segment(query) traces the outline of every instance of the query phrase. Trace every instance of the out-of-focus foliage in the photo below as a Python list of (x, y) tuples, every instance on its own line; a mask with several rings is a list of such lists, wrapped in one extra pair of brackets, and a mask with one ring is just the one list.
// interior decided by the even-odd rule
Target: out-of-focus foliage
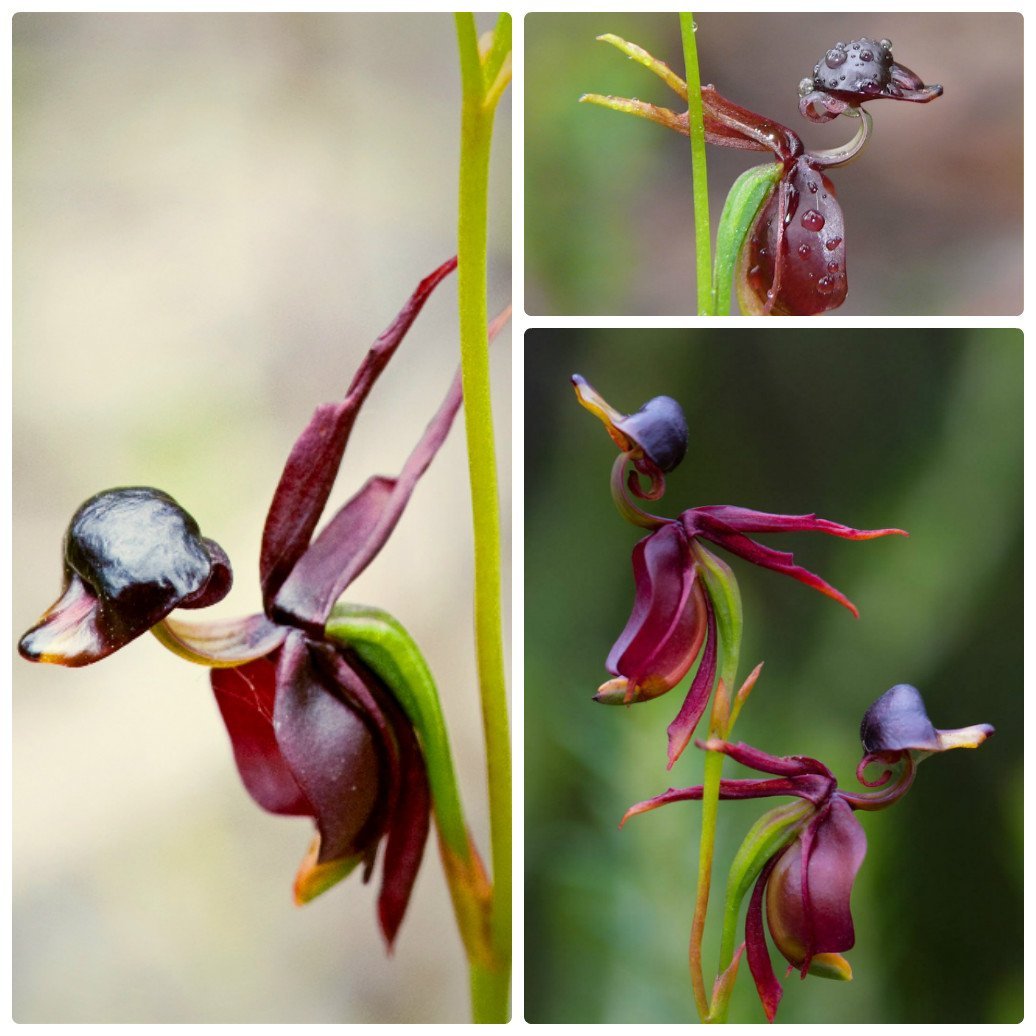
[[(936, 726), (993, 722), (998, 734), (979, 751), (954, 753), (925, 762), (909, 795), (890, 811), (862, 816), (870, 847), (852, 898), (857, 935), (851, 984), (786, 978), (781, 1022), (1009, 1022), (1021, 1018), (1022, 528), (1022, 335), (1011, 331), (722, 330), (531, 331), (526, 341), (526, 1017), (532, 1021), (597, 1022), (689, 1021), (695, 1017), (686, 961), (696, 867), (699, 807), (689, 802), (616, 826), (627, 806), (670, 787), (700, 783), (701, 753), (691, 749), (665, 773), (665, 727), (678, 708), (681, 691), (627, 710), (599, 707), (589, 699), (606, 675), (604, 657), (626, 620), (633, 593), (630, 553), (638, 534), (615, 513), (607, 484), (615, 447), (573, 397), (568, 375), (579, 371), (617, 408), (631, 410), (661, 392), (684, 403), (691, 437), (689, 452), (654, 511), (670, 515), (692, 505), (728, 503), (783, 513), (813, 512), (861, 527), (901, 526), (911, 537), (852, 543), (811, 535), (765, 537), (847, 593), (860, 608), (860, 620), (815, 593), (734, 559), (746, 613), (742, 676), (760, 659), (767, 665), (737, 726), (736, 737), (775, 754), (803, 753), (823, 759), (850, 787), (860, 752), (857, 729), (866, 706), (896, 682), (920, 687)], [(758, 802), (721, 804), (716, 879), (721, 896), (725, 868), (760, 808)], [(737, 982), (731, 1021), (762, 1021), (762, 1012), (747, 972)], [(717, 946), (706, 940), (706, 962), (715, 961)]]
[[(798, 82), (833, 43), (866, 34), (892, 39), (896, 59), (932, 83), (943, 83), (946, 94), (929, 105), (871, 103), (875, 132), (860, 158), (831, 175), (845, 214), (849, 295), (838, 314), (1014, 314), (1022, 310), (1022, 23), (1020, 14), (827, 14), (810, 12), (797, 14), (697, 14), (700, 75), (733, 101), (795, 129), (809, 149), (840, 147), (852, 137), (856, 123), (842, 117), (823, 127), (809, 123), (798, 114)], [(645, 121), (577, 102), (585, 91), (618, 95), (674, 107), (680, 103), (662, 82), (594, 36), (611, 32), (640, 45), (682, 74), (683, 58), (676, 14), (595, 13), (527, 16), (525, 116), (527, 308), (530, 313), (677, 314), (693, 312), (695, 303), (690, 156), (688, 139)], [(711, 216), (714, 230), (726, 195), (735, 178), (761, 156), (708, 147)]]

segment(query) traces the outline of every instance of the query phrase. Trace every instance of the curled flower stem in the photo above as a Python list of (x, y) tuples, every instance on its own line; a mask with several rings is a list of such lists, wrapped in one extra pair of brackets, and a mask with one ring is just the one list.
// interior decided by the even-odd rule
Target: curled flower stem
[[(876, 789), (875, 791), (858, 793), (840, 792), (842, 796), (853, 808), (868, 811), (883, 809), (897, 801), (909, 790), (916, 774), (916, 763), (912, 754), (905, 750), (898, 759), (888, 760), (882, 758), (881, 754), (864, 756), (857, 769), (857, 779), (867, 787)], [(867, 781), (863, 776), (865, 768), (873, 762), (885, 762), (888, 767), (876, 781)]]
[(870, 136), (873, 124), (872, 116), (862, 107), (848, 109), (844, 114), (847, 118), (851, 113), (860, 118), (860, 126), (852, 139), (840, 148), (810, 152), (810, 159), (817, 165), (825, 168), (842, 166), (847, 164), (859, 155)]
[(691, 153), (695, 235), (697, 305), (698, 315), (715, 315), (712, 285), (711, 232), (709, 207), (704, 121), (693, 14), (680, 12), (680, 22), (687, 79), (688, 125)]
[[(618, 511), (623, 518), (633, 524), (648, 529), (655, 530), (666, 524), (668, 520), (654, 515), (641, 509), (633, 499), (628, 484), (626, 472), (626, 464), (635, 464), (639, 450), (618, 454), (613, 465), (611, 477), (612, 496)], [(641, 499), (658, 499), (664, 491), (664, 476), (656, 470), (652, 475), (652, 485), (642, 492)], [(632, 480), (639, 477), (635, 469), (629, 476)]]
[(493, 882), (490, 921), (493, 968), (480, 970), (472, 961), (472, 1007), (475, 1022), (507, 1022), (511, 945), (511, 755), (503, 650), (499, 505), (489, 371), (486, 300), (488, 171), (495, 108), (509, 77), (511, 29), (510, 15), (500, 14), (487, 52), (481, 55), (473, 13), (455, 14), (461, 71), (462, 105), (458, 245), (459, 304), (463, 393), (474, 530), (476, 648), (487, 764)]

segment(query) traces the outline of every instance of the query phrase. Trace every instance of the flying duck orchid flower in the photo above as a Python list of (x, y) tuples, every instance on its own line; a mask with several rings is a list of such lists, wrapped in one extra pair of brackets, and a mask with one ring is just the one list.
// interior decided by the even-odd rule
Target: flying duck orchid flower
[(578, 374), (572, 378), (578, 401), (600, 419), (620, 451), (612, 468), (612, 494), (620, 514), (634, 525), (651, 530), (633, 549), (635, 599), (628, 622), (609, 653), (606, 665), (613, 678), (601, 685), (594, 700), (607, 704), (631, 704), (655, 698), (674, 688), (701, 659), (682, 708), (668, 730), (670, 768), (685, 748), (707, 706), (717, 671), (717, 601), (707, 575), (709, 571), (730, 571), (705, 545), (717, 546), (756, 565), (790, 576), (828, 596), (857, 616), (857, 609), (847, 597), (816, 574), (796, 564), (793, 555), (760, 544), (748, 534), (802, 531), (813, 531), (851, 540), (866, 540), (904, 532), (898, 529), (860, 530), (813, 515), (779, 515), (727, 505), (704, 505), (684, 511), (678, 518), (661, 518), (642, 509), (638, 500), (658, 501), (665, 491), (665, 472), (673, 470), (686, 451), (688, 433), (683, 413), (677, 401), (665, 396), (653, 399), (634, 415), (624, 415), (613, 408)]
[[(718, 231), (714, 299), (718, 312), (726, 312), (730, 291), (730, 273), (721, 260), (721, 243), (729, 237), (737, 255), (734, 276), (739, 304), (745, 315), (816, 315), (839, 307), (848, 295), (844, 216), (827, 172), (856, 158), (871, 136), (872, 122), (862, 103), (882, 98), (926, 102), (942, 95), (942, 86), (926, 86), (918, 76), (893, 60), (890, 41), (864, 38), (832, 47), (814, 68), (813, 76), (800, 82), (800, 112), (813, 122), (827, 122), (841, 114), (858, 118), (858, 131), (848, 143), (838, 149), (808, 151), (795, 131), (728, 100), (710, 84), (700, 89), (705, 141), (718, 146), (771, 153), (774, 161), (746, 171), (732, 186)], [(654, 121), (684, 135), (689, 135), (688, 115), (643, 101), (586, 93), (581, 100)], [(655, 73), (686, 103), (688, 85), (667, 66), (636, 45), (609, 34), (600, 37)]]
[[(928, 719), (919, 691), (907, 685), (896, 685), (869, 707), (861, 727), (865, 754), (856, 772), (867, 792), (839, 790), (834, 774), (821, 762), (804, 756), (776, 757), (741, 743), (733, 744), (717, 739), (697, 743), (699, 748), (724, 754), (748, 768), (770, 775), (765, 779), (721, 779), (718, 796), (723, 800), (789, 796), (799, 801), (773, 809), (756, 822), (735, 858), (728, 885), (722, 968), (741, 958), (733, 952), (733, 931), (744, 896), (753, 888), (745, 922), (745, 953), (767, 1020), (773, 1021), (783, 993), (766, 948), (766, 930), (792, 971), (843, 980), (852, 979), (852, 969), (842, 954), (854, 946), (855, 934), (850, 902), (853, 883), (867, 851), (866, 836), (854, 812), (883, 810), (896, 802), (911, 788), (919, 761), (931, 754), (955, 748), (975, 748), (995, 732), (988, 724), (937, 732)], [(674, 802), (702, 800), (703, 786), (669, 790), (630, 808), (621, 821)], [(878, 780), (865, 780), (864, 769), (876, 761), (886, 765)]]
[[(169, 617), (175, 607), (199, 608), (223, 598), (231, 586), (231, 569), (225, 554), (167, 494), (148, 488), (115, 489), (93, 497), (76, 512), (65, 539), (65, 581), (61, 598), (19, 642), (20, 653), (29, 660), (76, 666), (98, 661), (149, 629), (168, 647), (188, 659), (211, 667), (211, 682), (243, 783), (255, 802), (272, 813), (312, 817), (318, 832), (295, 878), (295, 901), (307, 902), (362, 864), (366, 881), (381, 848), (382, 885), (377, 905), (381, 929), (390, 948), (406, 909), (427, 838), (433, 801), (426, 757), (436, 752), (438, 781), (454, 782), (444, 732), (433, 724), (420, 725), (421, 709), (399, 692), (391, 661), (382, 669), (371, 662), (372, 655), (334, 634), (336, 600), (381, 550), (401, 516), (416, 485), (445, 440), (462, 400), (459, 374), (397, 477), (374, 476), (316, 533), (353, 426), (362, 405), (434, 288), (457, 266), (452, 258), (423, 280), (394, 321), (370, 348), (342, 401), (320, 406), (292, 448), (268, 512), (259, 556), (263, 612), (240, 620), (188, 623)], [(442, 840), (454, 878), (481, 887), (486, 875), (464, 831)]]

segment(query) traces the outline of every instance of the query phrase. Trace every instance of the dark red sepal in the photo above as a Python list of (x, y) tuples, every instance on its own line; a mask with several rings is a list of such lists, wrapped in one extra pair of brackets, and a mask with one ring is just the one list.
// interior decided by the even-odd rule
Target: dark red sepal
[(308, 546), (333, 485), (354, 421), (371, 388), (387, 364), (432, 291), (456, 266), (456, 258), (452, 258), (423, 280), (393, 322), (374, 343), (353, 379), (345, 398), (340, 403), (320, 405), (292, 449), (270, 506), (263, 535), (260, 558), (260, 576), (265, 606), (268, 612), (278, 590)]
[(277, 814), (314, 816), (314, 808), (300, 787), (279, 748), (273, 724), (277, 666), (274, 657), (256, 660), (234, 668), (213, 668), (210, 675), (214, 694), (229, 735), (239, 773), (248, 792), (260, 807)]
[(305, 628), (314, 636), (319, 637), (336, 600), (378, 553), (396, 526), (418, 482), (443, 444), (462, 401), (461, 378), (457, 373), (445, 397), (397, 478), (374, 476), (338, 511), (301, 557), (276, 594), (272, 615), (277, 620)]
[(756, 883), (747, 909), (745, 926), (746, 940), (746, 954), (750, 970), (761, 1002), (768, 1021), (773, 1022), (783, 994), (782, 988), (774, 972), (766, 942), (763, 918), (763, 896), (769, 878), (780, 856), (775, 856), (766, 863)]

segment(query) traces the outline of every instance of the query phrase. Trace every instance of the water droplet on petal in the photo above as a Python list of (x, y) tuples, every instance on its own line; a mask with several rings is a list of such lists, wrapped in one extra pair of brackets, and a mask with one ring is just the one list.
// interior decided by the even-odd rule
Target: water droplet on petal
[(847, 56), (844, 50), (839, 47), (837, 47), (828, 51), (825, 57), (825, 63), (828, 67), (833, 69), (838, 67), (845, 63)]
[(882, 49), (886, 50), (890, 50), (892, 46), (892, 41), (886, 38), (884, 38), (879, 41), (879, 45)]
[(868, 49), (862, 51), (860, 55), (860, 59), (865, 62), (870, 62), (874, 60), (874, 55), (872, 51)]
[(818, 184), (814, 181), (809, 181), (807, 185), (810, 192), (815, 194), (818, 189)]
[(821, 230), (824, 226), (826, 221), (823, 215), (817, 209), (810, 209), (803, 213), (801, 220), (802, 226), (808, 230), (815, 231)]
[(816, 286), (819, 291), (825, 294), (829, 293), (833, 290), (835, 282), (833, 277), (825, 276), (818, 280)]
[(842, 238), (837, 236), (829, 239), (826, 243), (826, 250), (833, 251), (839, 247), (842, 242)]
[(811, 253), (811, 249), (809, 245), (805, 243), (799, 245), (798, 250), (797, 248), (798, 253), (802, 259), (807, 259)]
[(832, 273), (838, 272), (840, 265), (837, 261), (831, 260), (827, 265), (827, 270)]

